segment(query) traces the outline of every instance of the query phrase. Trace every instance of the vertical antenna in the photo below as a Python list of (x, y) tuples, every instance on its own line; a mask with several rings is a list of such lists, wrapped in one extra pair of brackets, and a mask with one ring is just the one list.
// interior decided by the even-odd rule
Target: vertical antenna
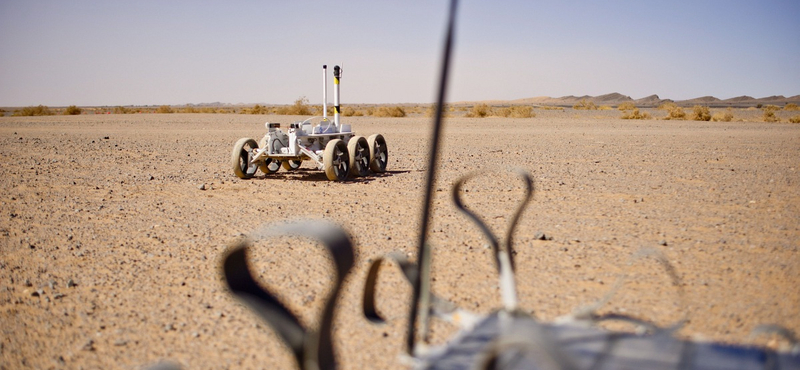
[(334, 81), (334, 120), (335, 126), (338, 132), (339, 128), (340, 106), (340, 95), (339, 84), (341, 76), (341, 70), (340, 66), (336, 65), (333, 69)]
[(427, 341), (428, 309), (430, 283), (429, 279), (430, 263), (430, 251), (426, 241), (429, 227), (429, 221), (438, 159), (441, 128), (451, 51), (452, 47), (457, 0), (451, 0), (441, 68), (435, 118), (434, 124), (431, 136), (431, 144), (429, 157), (422, 216), (417, 253), (419, 273), (413, 285), (413, 295), (409, 318), (409, 332), (407, 340), (407, 350), (412, 356), (417, 338), (416, 326), (419, 321), (421, 336), (423, 341)]
[(323, 71), (323, 119), (327, 119), (327, 65), (323, 65), (322, 67)]

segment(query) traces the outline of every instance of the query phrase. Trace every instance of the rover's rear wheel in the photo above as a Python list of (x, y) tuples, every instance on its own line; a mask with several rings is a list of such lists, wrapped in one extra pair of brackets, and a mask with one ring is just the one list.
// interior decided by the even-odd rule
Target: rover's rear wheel
[(372, 134), (367, 140), (371, 155), (370, 169), (375, 172), (380, 173), (385, 172), (388, 162), (388, 148), (385, 140), (381, 134)]
[(332, 181), (341, 181), (347, 178), (349, 171), (349, 159), (347, 147), (341, 139), (334, 139), (327, 143), (323, 156), (323, 165), (327, 178)]
[(349, 160), (350, 172), (355, 176), (367, 176), (369, 169), (371, 160), (370, 149), (366, 139), (361, 136), (354, 136), (349, 141), (347, 147), (349, 155)]
[(284, 160), (286, 161), (282, 161), (282, 166), (285, 170), (290, 171), (292, 171), (298, 169), (302, 164), (302, 160)]

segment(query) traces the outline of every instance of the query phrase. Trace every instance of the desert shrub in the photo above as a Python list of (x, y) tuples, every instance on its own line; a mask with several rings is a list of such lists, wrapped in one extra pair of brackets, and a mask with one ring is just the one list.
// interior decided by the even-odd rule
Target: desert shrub
[(700, 121), (710, 121), (711, 117), (710, 111), (707, 106), (703, 106), (695, 105), (693, 108), (693, 112), (690, 118), (691, 120)]
[(591, 101), (587, 101), (586, 99), (583, 99), (574, 105), (573, 104), (573, 109), (580, 110), (597, 110), (597, 107), (595, 103)]
[(64, 115), (79, 115), (82, 113), (82, 109), (74, 105), (70, 105), (72, 106), (67, 107), (64, 112)]
[(796, 111), (800, 110), (800, 106), (794, 103), (789, 103), (785, 105), (783, 109), (787, 111)]
[(6, 110), (2, 109), (0, 109), (0, 116), (5, 116)]
[(550, 106), (545, 105), (541, 106), (540, 105), (539, 109), (546, 110), (558, 110), (562, 111), (565, 109), (562, 107), (554, 106)]
[(599, 110), (611, 110), (614, 109), (610, 106), (606, 105), (602, 105), (597, 108)]
[(764, 122), (780, 122), (780, 118), (776, 116), (776, 110), (777, 112), (780, 108), (774, 105), (768, 105), (762, 108), (763, 112), (763, 118)]
[[(436, 104), (432, 104), (426, 109), (425, 116), (428, 117), (434, 117), (436, 113)], [(447, 112), (453, 112), (456, 110), (454, 106), (450, 106), (448, 107), (446, 106), (442, 113), (444, 117), (448, 117), (452, 116)], [(464, 108), (459, 107), (459, 111), (463, 109)]]
[(531, 106), (510, 106), (512, 107), (501, 108), (494, 111), (494, 115), (503, 117), (522, 118), (527, 118), (536, 117)]
[(40, 105), (35, 107), (31, 106), (29, 107), (25, 107), (20, 110), (16, 110), (13, 114), (13, 116), (39, 116), (54, 115), (47, 106)]
[(633, 102), (624, 102), (620, 104), (619, 103), (618, 110), (622, 111), (633, 110), (637, 108)]
[(116, 114), (127, 114), (134, 113), (129, 109), (121, 106), (117, 106), (113, 109), (113, 113)]
[(790, 118), (789, 117), (789, 122), (794, 123), (800, 123), (800, 115), (796, 116), (794, 116)]
[(637, 119), (641, 120), (646, 119), (650, 119), (651, 115), (647, 112), (643, 112), (642, 114), (638, 108), (634, 108), (631, 110), (627, 110), (623, 111), (623, 113), (621, 117), (623, 119)]
[(373, 115), (377, 117), (406, 117), (406, 112), (402, 107), (398, 106), (386, 107), (382, 106), (373, 111)]
[(293, 105), (289, 106), (278, 107), (274, 112), (281, 115), (311, 115), (312, 113), (311, 108), (308, 104), (308, 100), (305, 96), (301, 96), (295, 101)]
[(661, 106), (668, 111), (667, 116), (663, 118), (666, 120), (686, 120), (686, 114), (684, 110), (680, 107), (673, 103), (668, 103)]
[(465, 116), (468, 117), (475, 117), (482, 118), (488, 116), (492, 114), (492, 108), (486, 104), (477, 104), (470, 109)]
[(718, 112), (716, 113), (711, 117), (711, 121), (722, 122), (729, 122), (733, 120), (733, 115), (732, 110), (731, 108), (727, 108), (724, 112)]
[(342, 115), (345, 116), (363, 116), (364, 114), (365, 113), (360, 110), (358, 110), (351, 107), (344, 107), (342, 111)]
[(265, 106), (261, 106), (260, 104), (256, 104), (254, 107), (250, 108), (245, 108), (240, 111), (241, 114), (269, 114), (271, 110), (270, 108)]
[(173, 109), (168, 105), (161, 105), (156, 109), (156, 113), (174, 113)]
[(185, 113), (199, 113), (199, 110), (191, 106), (186, 106), (181, 109), (180, 112)]

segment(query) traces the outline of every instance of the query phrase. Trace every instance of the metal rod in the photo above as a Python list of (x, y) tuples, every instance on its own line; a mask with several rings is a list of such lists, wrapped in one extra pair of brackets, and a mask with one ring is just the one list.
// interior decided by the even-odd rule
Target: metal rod
[[(417, 337), (416, 328), (418, 321), (421, 328), (422, 340), (426, 340), (427, 316), (428, 307), (418, 307), (423, 291), (423, 286), (427, 287), (429, 282), (423, 282), (421, 277), (425, 271), (429, 271), (431, 258), (423, 258), (429, 254), (427, 240), (433, 193), (436, 177), (443, 112), (445, 100), (449, 66), (452, 47), (457, 0), (451, 0), (442, 62), (440, 74), (440, 80), (434, 125), (431, 136), (431, 142), (422, 215), (417, 254), (420, 272), (413, 286), (413, 295), (409, 318), (409, 332), (407, 340), (407, 350), (412, 356)], [(426, 287), (424, 294), (430, 293)], [(419, 314), (420, 309), (424, 314)]]
[(339, 83), (341, 76), (341, 69), (337, 64), (334, 68), (334, 86), (335, 84), (334, 93), (334, 119), (335, 127), (338, 133), (340, 128), (339, 123), (340, 125), (340, 96)]
[(327, 65), (322, 65), (323, 71), (323, 119), (327, 118)]

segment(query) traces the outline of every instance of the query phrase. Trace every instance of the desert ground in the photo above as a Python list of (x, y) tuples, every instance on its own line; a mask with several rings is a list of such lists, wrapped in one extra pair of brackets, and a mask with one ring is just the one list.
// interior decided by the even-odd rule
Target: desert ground
[[(334, 325), (339, 364), (345, 369), (400, 369), (410, 289), (397, 268), (386, 268), (379, 282), (378, 308), (387, 319), (386, 325), (372, 325), (360, 315), (363, 282), (370, 259), (398, 250), (415, 259), (431, 120), (423, 117), (392, 118), (346, 117), (358, 135), (384, 134), (389, 147), (389, 172), (343, 182), (330, 182), (309, 162), (297, 170), (242, 180), (234, 176), (229, 163), (233, 143), (240, 137), (263, 137), (265, 121), (290, 123), (301, 117), (229, 114), (140, 114), (0, 118), (0, 322), (0, 369), (141, 369), (166, 360), (191, 369), (296, 368), (290, 353), (268, 326), (228, 294), (220, 273), (220, 258), (231, 244), (260, 225), (296, 219), (325, 219), (344, 225), (356, 243), (356, 263), (344, 285)], [(501, 235), (522, 193), (520, 180), (499, 170), (522, 167), (533, 175), (536, 191), (514, 235), (520, 303), (525, 310), (548, 322), (601, 298), (621, 274), (629, 275), (625, 285), (600, 311), (625, 313), (667, 326), (687, 316), (689, 321), (677, 334), (684, 338), (780, 348), (779, 338), (748, 336), (760, 324), (778, 324), (800, 334), (800, 124), (754, 122), (631, 121), (568, 109), (564, 112), (537, 111), (537, 118), (447, 118), (430, 237), (433, 248), (433, 291), (463, 308), (485, 314), (501, 306), (493, 261), (479, 230), (453, 207), (449, 191), (456, 178), (473, 171), (488, 173), (465, 184), (463, 199)], [(250, 253), (261, 282), (276, 292), (312, 328), (330, 285), (330, 263), (320, 246), (304, 239), (280, 238), (257, 241)], [(656, 248), (671, 262), (682, 282), (677, 288), (653, 259), (629, 260), (641, 248)], [(455, 329), (436, 321), (430, 341), (441, 344)]]

